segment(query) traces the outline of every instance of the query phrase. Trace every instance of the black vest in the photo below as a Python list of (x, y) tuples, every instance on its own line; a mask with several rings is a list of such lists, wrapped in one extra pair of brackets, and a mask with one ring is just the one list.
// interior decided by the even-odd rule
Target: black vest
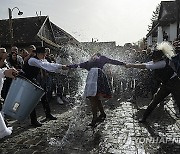
[[(40, 71), (40, 68), (34, 66), (30, 66), (28, 63), (28, 60), (24, 65), (22, 70), (23, 70), (24, 73), (22, 75), (28, 79), (32, 81), (34, 80), (32, 79), (36, 79)], [(37, 59), (39, 58), (35, 57), (33, 57)]]
[(155, 79), (161, 82), (161, 83), (165, 83), (168, 82), (173, 75), (174, 74), (174, 70), (169, 66), (169, 60), (166, 60), (166, 66), (163, 68), (159, 69), (155, 69), (154, 72)]

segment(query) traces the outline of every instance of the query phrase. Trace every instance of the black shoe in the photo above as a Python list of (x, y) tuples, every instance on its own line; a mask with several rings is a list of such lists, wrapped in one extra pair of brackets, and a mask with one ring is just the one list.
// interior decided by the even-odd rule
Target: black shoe
[(142, 118), (140, 120), (139, 118), (139, 123), (146, 123), (146, 119)]
[(97, 123), (91, 122), (91, 123), (87, 125), (93, 128), (95, 128), (97, 125)]
[(63, 102), (68, 103), (69, 103), (69, 100), (64, 96), (63, 95), (62, 100)]
[(136, 103), (136, 98), (132, 97), (128, 99), (127, 100), (127, 101), (132, 103)]
[(97, 119), (93, 119), (91, 123), (87, 125), (90, 126), (93, 128), (95, 128), (97, 125)]
[(57, 120), (57, 118), (50, 114), (51, 115), (46, 116), (46, 120)]
[(99, 114), (101, 115), (97, 118), (96, 122), (103, 122), (106, 118), (106, 114)]
[(178, 118), (180, 118), (180, 113), (176, 113), (175, 116)]
[(41, 123), (37, 121), (33, 121), (32, 123), (31, 121), (31, 125), (34, 127), (41, 127), (43, 125)]

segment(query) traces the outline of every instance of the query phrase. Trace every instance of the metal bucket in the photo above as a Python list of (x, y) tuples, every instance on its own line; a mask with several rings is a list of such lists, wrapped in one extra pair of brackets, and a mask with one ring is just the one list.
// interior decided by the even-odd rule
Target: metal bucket
[(26, 119), (33, 110), (44, 94), (44, 90), (40, 87), (33, 83), (29, 80), (23, 77), (18, 77), (12, 81), (11, 85), (4, 103), (2, 110), (5, 114), (11, 116), (11, 117), (20, 121)]

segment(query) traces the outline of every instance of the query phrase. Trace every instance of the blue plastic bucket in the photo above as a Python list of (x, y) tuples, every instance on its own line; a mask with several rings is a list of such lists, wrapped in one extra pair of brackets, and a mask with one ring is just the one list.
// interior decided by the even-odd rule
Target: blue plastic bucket
[(11, 85), (4, 103), (2, 110), (5, 114), (11, 116), (11, 117), (20, 121), (26, 119), (33, 110), (44, 94), (44, 90), (40, 87), (33, 83), (29, 80), (25, 78), (19, 77), (18, 77), (12, 81)]

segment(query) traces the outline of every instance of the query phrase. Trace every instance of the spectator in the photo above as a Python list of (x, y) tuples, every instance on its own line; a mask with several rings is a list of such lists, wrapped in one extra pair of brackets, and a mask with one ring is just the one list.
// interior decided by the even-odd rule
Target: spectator
[(23, 59), (23, 61), (25, 57), (29, 55), (28, 51), (27, 50), (23, 48), (24, 49), (20, 49), (20, 55)]
[(163, 33), (163, 41), (168, 41), (168, 35), (164, 30)]
[(18, 56), (16, 52), (11, 52), (9, 56), (8, 63), (11, 68), (13, 67), (17, 69), (17, 70), (22, 69), (22, 65), (23, 67), (22, 62), (21, 64), (19, 60), (18, 62)]
[[(4, 68), (0, 68), (0, 87), (4, 86), (3, 85), (3, 81), (5, 76), (10, 78), (14, 78), (18, 72), (13, 68), (8, 69)], [(12, 127), (7, 127), (4, 120), (3, 116), (2, 115), (0, 111), (0, 139), (11, 134), (12, 132)], [(6, 49), (5, 51), (4, 48), (0, 48), (0, 55), (3, 54), (5, 54)], [(1, 87), (0, 89), (0, 95), (1, 93)]]
[[(68, 78), (69, 71), (65, 70), (67, 71), (61, 70), (57, 75), (57, 103), (62, 104), (67, 103), (69, 102), (67, 98), (68, 97), (66, 97), (69, 92), (69, 88), (68, 90), (69, 84), (69, 76)], [(68, 53), (64, 52), (63, 53), (59, 53), (59, 54), (56, 60), (56, 63), (60, 63), (58, 64), (62, 63), (66, 65), (69, 65), (70, 63), (69, 59), (67, 58), (69, 57)]]
[(30, 58), (36, 55), (35, 53), (36, 47), (34, 45), (30, 45), (28, 48), (28, 54), (25, 58), (24, 56), (24, 62), (28, 61)]
[[(8, 66), (5, 65), (8, 65), (6, 59), (8, 56), (5, 48), (0, 48), (0, 68), (3, 68)], [(3, 86), (4, 82), (4, 78), (0, 80), (0, 85), (3, 85), (1, 86), (0, 87), (0, 111), (2, 107), (2, 105), (4, 101), (3, 96), (2, 98), (1, 93)], [(9, 68), (9, 65), (8, 67)]]
[(11, 53), (16, 53), (17, 54), (17, 58), (18, 64), (19, 62), (22, 66), (24, 63), (24, 62), (23, 58), (19, 55), (18, 50), (19, 49), (15, 46), (14, 45), (11, 49)]

